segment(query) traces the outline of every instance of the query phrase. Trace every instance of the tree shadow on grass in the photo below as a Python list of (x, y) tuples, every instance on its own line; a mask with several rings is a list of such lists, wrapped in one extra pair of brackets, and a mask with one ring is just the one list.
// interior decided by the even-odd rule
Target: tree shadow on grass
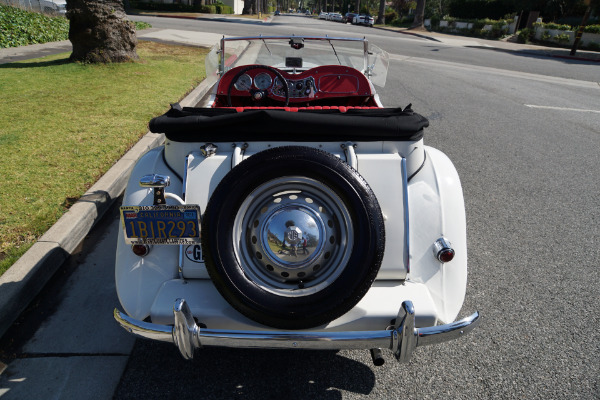
[(35, 68), (39, 68), (55, 66), (63, 65), (72, 63), (68, 56), (67, 57), (55, 60), (46, 61), (30, 62), (15, 62), (3, 64), (0, 64), (0, 69), (18, 69)]

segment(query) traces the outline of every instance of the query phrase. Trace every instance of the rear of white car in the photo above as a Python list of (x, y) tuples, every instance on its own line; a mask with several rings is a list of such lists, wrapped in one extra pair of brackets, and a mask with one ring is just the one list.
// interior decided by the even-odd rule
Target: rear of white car
[[(241, 86), (241, 75), (261, 67), (263, 75), (273, 69), (249, 59), (248, 65), (226, 69), (226, 46), (248, 38), (223, 38), (219, 52), (222, 77), (204, 108), (182, 108), (175, 104), (168, 113), (151, 121), (151, 131), (166, 134), (165, 146), (149, 151), (134, 167), (123, 199), (121, 232), (118, 241), (115, 274), (118, 297), (126, 314), (115, 309), (115, 318), (124, 328), (138, 336), (175, 343), (185, 358), (192, 358), (195, 349), (204, 346), (325, 349), (371, 349), (375, 364), (381, 363), (380, 348), (391, 349), (400, 362), (408, 362), (414, 348), (454, 339), (478, 326), (479, 314), (454, 322), (464, 300), (467, 278), (467, 247), (464, 203), (459, 177), (451, 161), (441, 152), (423, 144), (423, 135), (429, 121), (409, 108), (386, 108), (378, 101), (373, 84), (386, 71), (385, 54), (380, 54), (363, 39), (341, 39), (331, 59), (327, 46), (316, 47), (329, 62), (308, 63), (312, 52), (301, 53), (314, 40), (334, 46), (335, 38), (303, 38), (296, 37), (258, 38), (249, 46), (264, 62), (284, 48), (312, 66), (303, 68), (295, 57), (290, 79), (298, 85), (298, 78), (313, 73), (315, 94), (335, 96), (324, 101), (339, 103), (372, 93), (369, 105), (319, 105), (313, 93), (294, 91), (288, 82), (287, 101), (295, 101), (294, 106), (232, 106), (231, 95), (234, 85)], [(338, 61), (355, 62), (358, 53), (365, 74), (349, 65), (330, 65)], [(343, 44), (357, 44), (347, 60), (343, 57)], [(218, 96), (229, 98), (229, 104), (214, 107)], [(354, 97), (348, 95), (352, 82), (359, 84)], [(300, 104), (305, 95), (312, 104)], [(270, 43), (283, 38), (283, 46)]]
[(374, 19), (372, 16), (368, 15), (359, 15), (354, 17), (354, 24), (361, 25), (371, 26), (371, 28), (374, 24)]

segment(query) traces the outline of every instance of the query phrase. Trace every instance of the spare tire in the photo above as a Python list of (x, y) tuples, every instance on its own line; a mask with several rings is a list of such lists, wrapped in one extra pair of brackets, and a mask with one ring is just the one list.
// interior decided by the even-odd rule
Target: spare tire
[(202, 223), (202, 244), (207, 270), (217, 289), (233, 307), (256, 322), (280, 329), (303, 329), (322, 325), (339, 317), (356, 305), (369, 289), (379, 270), (384, 252), (385, 240), (383, 217), (375, 195), (363, 177), (349, 165), (332, 154), (314, 148), (298, 146), (272, 148), (249, 157), (231, 170), (218, 185), (210, 199)]

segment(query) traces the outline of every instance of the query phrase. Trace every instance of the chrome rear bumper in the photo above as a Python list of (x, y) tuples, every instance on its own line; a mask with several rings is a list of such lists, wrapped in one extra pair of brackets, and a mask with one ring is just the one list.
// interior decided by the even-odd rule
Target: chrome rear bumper
[(179, 349), (183, 357), (187, 359), (193, 358), (194, 350), (204, 346), (214, 346), (240, 348), (286, 348), (332, 350), (349, 349), (375, 349), (388, 348), (393, 352), (398, 361), (404, 363), (409, 361), (415, 347), (445, 342), (459, 337), (473, 330), (480, 323), (479, 312), (475, 313), (465, 319), (448, 324), (436, 326), (416, 328), (414, 307), (411, 301), (404, 301), (398, 313), (395, 324), (384, 330), (373, 331), (332, 332), (288, 331), (260, 331), (214, 330), (202, 328), (196, 324), (189, 307), (184, 299), (176, 299), (174, 306), (175, 326), (154, 324), (136, 320), (115, 309), (114, 316), (118, 323), (129, 332), (140, 337), (174, 343)]

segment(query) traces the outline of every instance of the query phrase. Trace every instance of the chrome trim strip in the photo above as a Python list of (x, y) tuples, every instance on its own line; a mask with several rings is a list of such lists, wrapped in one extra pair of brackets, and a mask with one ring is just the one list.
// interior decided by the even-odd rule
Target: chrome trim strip
[(410, 273), (410, 240), (409, 209), (408, 186), (407, 165), (405, 157), (401, 157), (401, 171), (402, 177), (403, 195), (404, 217), (404, 233), (405, 241), (406, 261), (407, 274)]
[(356, 144), (352, 142), (348, 141), (348, 142), (342, 144), (341, 146), (345, 153), (346, 158), (346, 162), (356, 170), (358, 170), (358, 162), (357, 157), (355, 152), (355, 148)]
[(467, 318), (450, 324), (431, 327), (414, 328), (414, 308), (411, 301), (403, 302), (398, 314), (397, 325), (387, 330), (338, 332), (290, 331), (243, 331), (202, 329), (194, 320), (189, 307), (183, 299), (177, 299), (174, 306), (175, 326), (159, 325), (136, 320), (127, 316), (115, 309), (114, 316), (118, 323), (129, 332), (140, 337), (174, 343), (186, 359), (193, 357), (194, 349), (204, 346), (214, 346), (238, 348), (284, 348), (330, 350), (387, 348), (393, 351), (400, 362), (408, 362), (414, 349), (418, 346), (440, 343), (458, 338), (474, 329), (480, 321), (478, 312)]
[(155, 324), (142, 321), (136, 320), (115, 309), (113, 313), (114, 318), (125, 330), (139, 337), (160, 341), (174, 343), (173, 334), (172, 335), (173, 328), (169, 326)]
[[(182, 182), (182, 196), (181, 200), (182, 204), (186, 204), (185, 203), (187, 188), (188, 168), (190, 153), (185, 158), (183, 175)], [(183, 273), (184, 251), (184, 246), (180, 244), (179, 248), (178, 263), (178, 273), (179, 279), (183, 279)]]
[(236, 166), (243, 161), (244, 152), (248, 147), (248, 143), (233, 143), (232, 146), (233, 147), (232, 162), (231, 168), (233, 169)]
[(426, 346), (456, 339), (472, 331), (476, 327), (477, 327), (480, 321), (480, 316), (478, 312), (476, 312), (470, 316), (458, 321), (449, 324), (429, 327), (419, 328), (417, 335), (417, 346)]
[(182, 198), (185, 202), (186, 197), (187, 187), (187, 181), (189, 157), (190, 156), (189, 154), (185, 156), (184, 171), (182, 182)]

